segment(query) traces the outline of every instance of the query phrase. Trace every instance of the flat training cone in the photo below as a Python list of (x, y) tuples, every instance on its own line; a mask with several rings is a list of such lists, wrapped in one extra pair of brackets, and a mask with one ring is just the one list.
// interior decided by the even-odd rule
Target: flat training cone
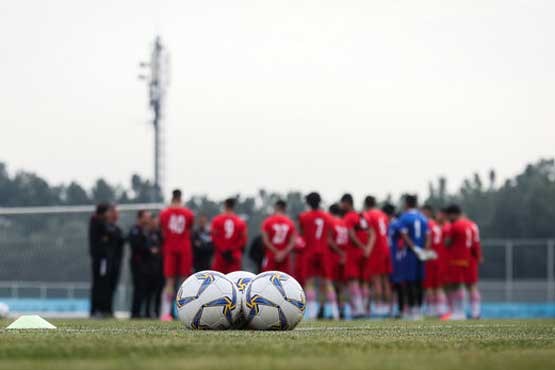
[(7, 327), (7, 329), (56, 329), (56, 327), (41, 317), (37, 315), (22, 315), (16, 320)]

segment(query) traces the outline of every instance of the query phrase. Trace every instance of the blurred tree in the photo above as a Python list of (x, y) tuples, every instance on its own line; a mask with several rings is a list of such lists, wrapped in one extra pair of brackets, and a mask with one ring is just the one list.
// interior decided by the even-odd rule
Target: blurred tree
[(116, 199), (116, 193), (114, 188), (103, 179), (101, 178), (95, 182), (91, 192), (92, 198), (93, 203), (109, 202), (114, 202)]
[(75, 182), (71, 182), (65, 190), (65, 203), (69, 205), (80, 205), (89, 204), (90, 200), (88, 195), (85, 189), (79, 184)]

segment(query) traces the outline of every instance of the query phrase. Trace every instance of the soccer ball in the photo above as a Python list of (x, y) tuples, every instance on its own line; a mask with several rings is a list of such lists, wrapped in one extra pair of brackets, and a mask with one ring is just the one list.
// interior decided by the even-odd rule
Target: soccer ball
[(9, 312), (9, 306), (6, 304), (2, 302), (0, 302), (0, 319), (5, 318), (8, 316)]
[(183, 282), (179, 290), (176, 298), (176, 302), (179, 319), (185, 324), (186, 328), (193, 329), (228, 329), (235, 323), (239, 316), (240, 312), (240, 303), (238, 291), (234, 283), (228, 279), (222, 273), (207, 270), (193, 274)]
[(242, 301), (248, 285), (256, 276), (256, 275), (250, 272), (246, 271), (237, 271), (227, 274), (226, 276), (228, 279), (235, 283)]
[(241, 308), (241, 312), (239, 318), (234, 326), (236, 328), (243, 328), (246, 323), (243, 312), (242, 307), (247, 286), (257, 275), (247, 271), (236, 271), (228, 274), (226, 276), (228, 279), (235, 283), (238, 290), (240, 304), (238, 303)]
[(248, 286), (246, 292), (243, 304), (243, 311), (249, 328), (260, 330), (292, 330), (302, 319), (306, 304), (306, 300), (304, 291), (298, 282), (292, 277), (285, 273), (277, 271), (270, 271), (259, 274), (255, 277)]

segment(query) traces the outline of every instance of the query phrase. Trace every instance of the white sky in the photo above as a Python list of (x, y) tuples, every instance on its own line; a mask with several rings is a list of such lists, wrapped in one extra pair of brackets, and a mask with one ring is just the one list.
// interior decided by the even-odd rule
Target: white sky
[(502, 0), (418, 1), (304, 1), (226, 1), (58, 1), (0, 0), (0, 161), (8, 162), (10, 170), (23, 169), (37, 172), (54, 183), (77, 180), (89, 186), (99, 176), (127, 185), (131, 172), (152, 175), (152, 138), (145, 86), (137, 80), (139, 60), (146, 59), (153, 37), (159, 33), (171, 52), (171, 83), (166, 114), (167, 157), (166, 176), (167, 190), (180, 185), (186, 193), (207, 193), (218, 198), (236, 192), (251, 193), (262, 187), (273, 190), (320, 190), (328, 200), (347, 190), (378, 195), (416, 190), (424, 194), (429, 180), (445, 174), (454, 189), (463, 177), (495, 167), (502, 178), (517, 173), (527, 162), (554, 155), (555, 23), (555, 2)]

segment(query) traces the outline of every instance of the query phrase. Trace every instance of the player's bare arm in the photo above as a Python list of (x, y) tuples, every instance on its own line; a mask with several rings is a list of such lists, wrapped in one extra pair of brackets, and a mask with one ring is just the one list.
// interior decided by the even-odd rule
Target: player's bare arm
[(355, 229), (349, 229), (349, 232), (348, 230), (350, 240), (359, 248), (364, 249), (365, 247), (363, 243), (359, 240), (354, 230)]
[(336, 243), (336, 242), (331, 233), (328, 236), (328, 244), (332, 250), (340, 256), (340, 259), (341, 263), (344, 263), (345, 259), (345, 253)]
[(262, 238), (264, 246), (264, 247), (270, 251), (275, 255), (279, 254), (279, 250), (273, 246), (268, 235), (266, 231), (262, 231)]
[(373, 228), (369, 228), (369, 239), (367, 244), (364, 249), (364, 255), (365, 257), (369, 257), (375, 245), (376, 239), (376, 233), (374, 229)]

